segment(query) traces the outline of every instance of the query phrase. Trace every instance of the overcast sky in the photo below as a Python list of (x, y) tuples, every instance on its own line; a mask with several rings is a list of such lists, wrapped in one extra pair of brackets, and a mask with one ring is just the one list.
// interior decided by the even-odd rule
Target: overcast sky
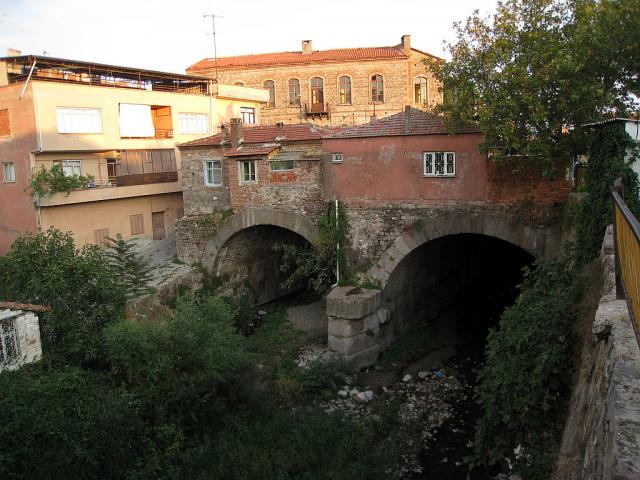
[(205, 57), (213, 56), (210, 18), (204, 18), (203, 14), (212, 13), (222, 16), (216, 19), (217, 56), (300, 50), (301, 39), (312, 39), (314, 50), (347, 47), (396, 45), (403, 34), (411, 34), (413, 47), (443, 56), (442, 40), (453, 40), (452, 22), (465, 19), (476, 9), (488, 14), (494, 11), (497, 0), (326, 0), (322, 1), (296, 0), (182, 0), (0, 0), (0, 56), (4, 56), (7, 48), (15, 48), (26, 54), (42, 54), (45, 50), (49, 56), (182, 73), (191, 64)]

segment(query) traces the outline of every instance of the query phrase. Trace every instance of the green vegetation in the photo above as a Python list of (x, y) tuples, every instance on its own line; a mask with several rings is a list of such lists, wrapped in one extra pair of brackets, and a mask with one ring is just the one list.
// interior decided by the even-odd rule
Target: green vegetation
[(139, 254), (135, 252), (135, 239), (124, 240), (119, 233), (116, 238), (106, 237), (106, 255), (111, 265), (118, 275), (122, 282), (126, 285), (127, 297), (132, 298), (153, 291), (147, 286), (151, 278), (151, 268), (146, 260), (142, 258)]
[(43, 167), (32, 176), (29, 182), (29, 186), (32, 196), (38, 196), (42, 197), (59, 192), (64, 192), (67, 196), (74, 190), (84, 188), (95, 181), (95, 177), (91, 175), (86, 176), (78, 175), (66, 176), (63, 171), (61, 163), (56, 163), (49, 169)]
[(317, 242), (311, 247), (299, 247), (295, 245), (283, 243), (274, 244), (273, 249), (282, 255), (281, 264), (281, 270), (289, 275), (282, 285), (284, 289), (289, 289), (303, 281), (308, 281), (309, 288), (321, 294), (328, 292), (330, 288), (336, 281), (336, 265), (340, 272), (340, 285), (348, 285), (353, 282), (345, 250), (348, 227), (348, 224), (344, 208), (338, 208), (337, 219), (335, 204), (330, 202), (327, 214), (320, 218), (319, 223), (320, 236)]
[(622, 0), (508, 0), (498, 4), (495, 16), (484, 17), (477, 11), (464, 22), (455, 24), (457, 39), (448, 45), (451, 61), (445, 63), (434, 59), (430, 66), (443, 85), (444, 103), (442, 110), (447, 112), (452, 124), (470, 123), (478, 126), (486, 135), (484, 148), (500, 155), (545, 162), (560, 161), (571, 158), (577, 145), (582, 145), (585, 139), (579, 125), (607, 116), (623, 116), (634, 109), (631, 93), (640, 91), (640, 33), (636, 27), (640, 22), (640, 9), (637, 2)]

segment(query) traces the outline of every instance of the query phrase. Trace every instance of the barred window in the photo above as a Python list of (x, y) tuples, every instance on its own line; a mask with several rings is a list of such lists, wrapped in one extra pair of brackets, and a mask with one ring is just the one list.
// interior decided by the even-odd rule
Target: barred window
[(17, 359), (19, 355), (19, 345), (16, 332), (15, 323), (16, 317), (11, 317), (1, 320), (0, 321), (0, 364), (4, 364), (9, 363)]
[(423, 152), (423, 175), (431, 177), (436, 176), (446, 176), (450, 177), (455, 176), (455, 152)]

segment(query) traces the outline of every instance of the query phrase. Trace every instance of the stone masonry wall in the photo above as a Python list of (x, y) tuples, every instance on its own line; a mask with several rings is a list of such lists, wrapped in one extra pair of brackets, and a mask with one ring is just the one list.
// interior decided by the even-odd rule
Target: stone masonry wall
[[(218, 69), (218, 76), (221, 83), (233, 84), (240, 81), (247, 87), (262, 88), (265, 80), (273, 80), (275, 84), (275, 107), (261, 107), (261, 120), (263, 124), (272, 124), (277, 122), (296, 123), (307, 121), (303, 116), (301, 107), (289, 104), (288, 80), (294, 77), (300, 81), (300, 96), (302, 105), (311, 103), (310, 83), (312, 78), (319, 77), (324, 81), (324, 101), (329, 104), (332, 118), (322, 120), (318, 123), (337, 125), (350, 125), (366, 123), (374, 113), (380, 118), (400, 112), (407, 105), (421, 106), (414, 103), (413, 80), (416, 76), (425, 76), (428, 80), (429, 107), (442, 102), (442, 96), (437, 82), (423, 64), (421, 59), (429, 57), (413, 50), (409, 59), (393, 59), (370, 61), (350, 61), (301, 65), (281, 65), (269, 67), (248, 67), (241, 69)], [(384, 78), (384, 102), (375, 105), (371, 102), (370, 79), (373, 74), (381, 74)], [(341, 76), (350, 76), (352, 104), (340, 104), (338, 81)], [(212, 72), (198, 72), (206, 75)]]
[[(221, 152), (216, 148), (204, 147), (202, 148), (187, 148), (181, 149), (184, 212), (186, 216), (209, 214), (217, 210), (225, 210), (230, 208), (229, 191), (229, 179), (223, 175), (223, 185), (214, 187), (205, 185), (204, 180), (204, 160), (218, 160), (224, 163), (227, 159), (221, 156)], [(237, 175), (230, 179), (237, 181)]]
[(177, 256), (179, 260), (187, 264), (199, 263), (201, 259), (206, 245), (209, 239), (214, 235), (219, 226), (214, 214), (207, 215), (185, 216), (177, 222), (175, 227)]
[(574, 389), (556, 467), (552, 480), (594, 480), (598, 479), (630, 480), (640, 478), (640, 352), (625, 300), (617, 300), (615, 293), (615, 265), (612, 228), (610, 226), (605, 235), (601, 257), (603, 262), (604, 284), (602, 294), (592, 327), (591, 337), (585, 341), (577, 383)]

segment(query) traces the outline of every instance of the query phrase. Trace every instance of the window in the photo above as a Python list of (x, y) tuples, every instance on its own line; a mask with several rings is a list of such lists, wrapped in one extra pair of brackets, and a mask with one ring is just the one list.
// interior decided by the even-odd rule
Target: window
[(14, 163), (10, 162), (12, 163), (3, 163), (3, 181), (8, 183), (9, 182), (15, 182), (16, 180), (15, 171), (15, 167)]
[(0, 321), (0, 364), (6, 364), (18, 358), (19, 354), (19, 345), (17, 336), (15, 323), (16, 317), (11, 317)]
[(455, 152), (423, 152), (424, 173), (423, 171), (424, 176), (455, 176)]
[(424, 77), (416, 77), (414, 80), (414, 100), (416, 104), (427, 104), (428, 100), (427, 79)]
[(192, 113), (181, 113), (178, 115), (179, 119), (180, 134), (205, 134), (209, 133), (208, 122), (208, 114)]
[(341, 153), (333, 153), (332, 156), (332, 163), (342, 163), (343, 161), (343, 154)]
[(8, 109), (0, 109), (0, 137), (5, 136), (9, 136), (10, 134), (10, 129)]
[(66, 160), (58, 163), (61, 163), (63, 173), (66, 177), (77, 176), (81, 176), (81, 160)]
[(206, 160), (204, 163), (204, 184), (207, 186), (218, 186), (222, 185), (222, 170), (221, 161), (217, 160)]
[(131, 235), (138, 235), (144, 233), (144, 219), (143, 214), (133, 214), (135, 215), (130, 215), (130, 219)]
[(275, 82), (272, 80), (266, 80), (263, 84), (264, 88), (267, 88), (269, 91), (269, 100), (267, 104), (267, 107), (275, 107)]
[(269, 162), (271, 171), (280, 171), (293, 170), (294, 168), (294, 160), (273, 160)]
[(256, 182), (257, 177), (256, 176), (256, 160), (246, 161), (239, 162), (240, 183), (252, 183)]
[(172, 112), (170, 106), (133, 104), (119, 104), (120, 120), (120, 134), (121, 138), (173, 138)]
[(95, 230), (95, 234), (96, 244), (101, 247), (107, 244), (107, 239), (109, 236), (109, 229), (97, 229), (99, 230)]
[(300, 106), (300, 83), (299, 79), (293, 78), (288, 80), (289, 104), (289, 105), (294, 106)]
[(384, 88), (383, 79), (382, 75), (376, 74), (371, 77), (371, 101), (374, 103), (384, 103)]
[(347, 76), (341, 76), (339, 79), (339, 98), (341, 104), (351, 104), (351, 78)]
[(94, 108), (77, 108), (57, 107), (56, 110), (58, 133), (102, 133), (102, 129), (101, 110)]
[(250, 107), (241, 107), (240, 109), (240, 113), (243, 123), (248, 124), (254, 124), (256, 123), (255, 118), (255, 109)]
[(323, 79), (319, 77), (315, 77), (311, 79), (311, 107), (313, 112), (320, 112), (324, 111), (324, 106), (323, 83)]

